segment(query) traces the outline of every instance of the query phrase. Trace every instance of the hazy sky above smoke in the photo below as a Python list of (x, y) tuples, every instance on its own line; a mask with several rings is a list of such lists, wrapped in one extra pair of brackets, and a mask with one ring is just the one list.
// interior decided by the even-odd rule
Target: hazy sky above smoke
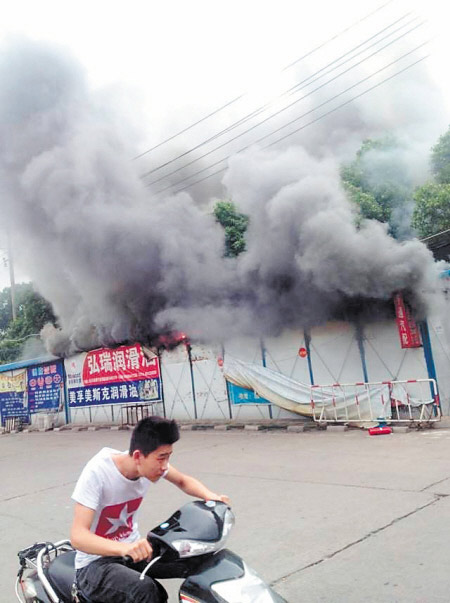
[[(428, 148), (448, 125), (447, 70), (441, 61), (447, 54), (436, 41), (430, 58), (404, 75), (322, 119), (280, 145), (267, 150), (249, 149), (230, 159), (228, 171), (208, 184), (177, 196), (151, 194), (138, 176), (176, 153), (183, 152), (335, 58), (399, 18), (404, 24), (416, 15), (405, 16), (412, 3), (393, 2), (369, 20), (360, 20), (382, 3), (366, 2), (317, 3), (306, 15), (295, 2), (206, 3), (194, 2), (136, 3), (125, 13), (123, 3), (38, 3), (15, 3), (0, 25), (5, 51), (0, 59), (0, 156), (2, 209), (13, 225), (18, 268), (29, 266), (29, 274), (52, 303), (80, 347), (89, 347), (92, 342), (119, 341), (172, 324), (195, 334), (218, 338), (233, 328), (278, 329), (308, 292), (310, 313), (325, 314), (340, 296), (365, 294), (385, 298), (397, 287), (421, 287), (430, 262), (425, 248), (413, 242), (402, 248), (390, 241), (381, 226), (372, 223), (359, 233), (352, 227), (352, 215), (339, 186), (339, 163), (353, 154), (363, 138), (393, 131), (404, 145), (415, 174), (425, 177)], [(236, 263), (222, 260), (222, 232), (205, 212), (205, 202), (226, 191), (250, 215), (249, 252)], [(394, 50), (342, 76), (330, 90), (338, 94), (423, 42), (444, 18), (427, 4), (430, 23), (400, 43)], [(130, 159), (245, 91), (250, 94), (208, 123), (135, 162)], [(302, 112), (295, 107), (254, 133), (247, 134), (222, 152), (230, 155)], [(336, 107), (318, 81), (316, 90), (304, 103), (304, 114), (323, 102), (324, 112)], [(281, 68), (353, 24), (353, 28), (299, 65), (280, 74)], [(398, 70), (429, 51), (420, 49), (398, 64)], [(200, 169), (217, 159), (213, 154), (190, 169)], [(366, 89), (393, 73), (392, 69), (365, 84)], [(318, 113), (296, 123), (299, 128)], [(6, 36), (10, 33), (27, 34), (27, 38)], [(364, 91), (364, 85), (341, 98)], [(97, 325), (96, 337), (92, 336), (91, 322)]]

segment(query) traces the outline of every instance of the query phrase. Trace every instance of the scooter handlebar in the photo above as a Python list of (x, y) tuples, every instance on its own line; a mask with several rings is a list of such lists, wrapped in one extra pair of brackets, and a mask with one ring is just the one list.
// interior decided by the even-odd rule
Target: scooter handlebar
[[(147, 536), (147, 540), (148, 540), (151, 546), (153, 551), (152, 555), (152, 559), (156, 557), (161, 555), (166, 549), (167, 551), (167, 546), (162, 539), (150, 531)], [(121, 557), (124, 563), (128, 565), (128, 564), (133, 563), (133, 558), (129, 555), (125, 555)]]
[(153, 550), (153, 557), (155, 557), (164, 554), (169, 547), (165, 541), (159, 536), (150, 531), (147, 534), (147, 538)]
[(122, 556), (122, 561), (126, 564), (132, 563), (133, 561), (132, 557), (129, 555), (126, 555)]

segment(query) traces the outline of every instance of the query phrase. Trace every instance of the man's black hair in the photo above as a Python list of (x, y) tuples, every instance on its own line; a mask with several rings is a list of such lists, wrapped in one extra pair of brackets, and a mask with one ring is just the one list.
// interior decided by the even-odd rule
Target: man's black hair
[(175, 420), (171, 420), (156, 416), (150, 416), (139, 421), (133, 430), (130, 442), (129, 454), (132, 455), (135, 450), (139, 450), (146, 456), (162, 445), (169, 445), (175, 443), (179, 438), (179, 430)]

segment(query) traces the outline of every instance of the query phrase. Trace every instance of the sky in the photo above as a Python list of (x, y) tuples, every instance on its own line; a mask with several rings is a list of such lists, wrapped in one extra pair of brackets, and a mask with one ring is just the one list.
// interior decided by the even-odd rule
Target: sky
[[(331, 57), (353, 39), (379, 24), (389, 23), (410, 11), (425, 23), (419, 31), (420, 40), (432, 40), (424, 54), (431, 54), (426, 60), (427, 67), (443, 97), (444, 106), (450, 114), (450, 87), (448, 19), (450, 9), (440, 0), (419, 1), (349, 0), (317, 0), (313, 3), (301, 3), (296, 0), (226, 0), (171, 0), (91, 1), (17, 0), (3, 4), (0, 25), (0, 45), (15, 36), (25, 36), (33, 40), (54, 43), (69, 51), (82, 65), (91, 86), (109, 96), (112, 104), (119, 104), (135, 128), (137, 152), (143, 152), (235, 97), (245, 93), (247, 97), (265, 100), (282, 87), (283, 68), (318, 46), (334, 37), (333, 46), (322, 50)], [(6, 255), (4, 239), (0, 238), (0, 288), (9, 284), (9, 270), (3, 259)], [(17, 268), (16, 281), (26, 280), (26, 273)], [(145, 156), (140, 159), (144, 170), (147, 165)], [(189, 133), (185, 138), (185, 145), (190, 143)], [(371, 20), (367, 16), (379, 9)]]

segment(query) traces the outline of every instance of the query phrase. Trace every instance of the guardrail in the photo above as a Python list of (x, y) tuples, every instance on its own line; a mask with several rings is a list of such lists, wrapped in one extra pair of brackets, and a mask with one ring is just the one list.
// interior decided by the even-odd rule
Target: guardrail
[(413, 380), (397, 380), (377, 382), (337, 383), (326, 385), (314, 385), (310, 386), (312, 412), (313, 420), (319, 423), (373, 423), (378, 422), (420, 424), (441, 421), (441, 410), (436, 381), (432, 379), (415, 379)]
[[(8, 433), (15, 431), (21, 431), (28, 424), (24, 420), (22, 416), (13, 416), (4, 418), (3, 427), (3, 432)], [(1, 424), (0, 427), (1, 429)]]

